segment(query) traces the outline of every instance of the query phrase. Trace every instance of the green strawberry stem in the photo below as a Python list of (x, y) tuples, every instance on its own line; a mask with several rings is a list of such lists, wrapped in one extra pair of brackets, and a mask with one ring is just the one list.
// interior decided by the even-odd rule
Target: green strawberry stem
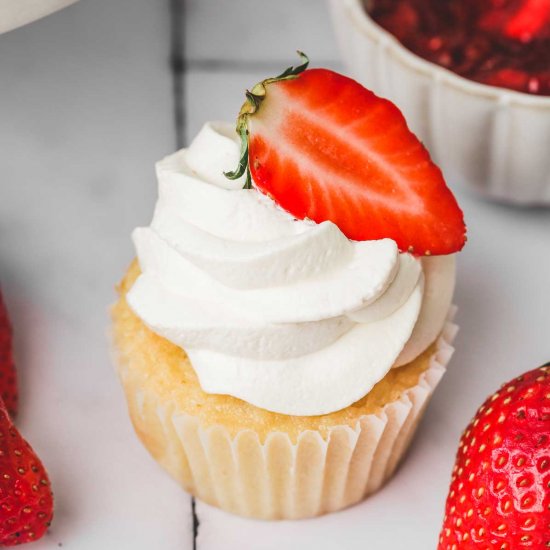
[(302, 51), (297, 51), (301, 61), (300, 65), (289, 67), (278, 76), (266, 79), (254, 86), (251, 91), (246, 90), (246, 99), (240, 111), (237, 119), (236, 132), (240, 136), (241, 142), (240, 160), (236, 169), (230, 172), (224, 172), (224, 175), (231, 180), (235, 180), (239, 178), (246, 172), (246, 180), (243, 189), (252, 189), (252, 183), (249, 165), (248, 118), (252, 115), (257, 112), (266, 95), (266, 85), (280, 81), (293, 79), (299, 76), (309, 66), (309, 58)]

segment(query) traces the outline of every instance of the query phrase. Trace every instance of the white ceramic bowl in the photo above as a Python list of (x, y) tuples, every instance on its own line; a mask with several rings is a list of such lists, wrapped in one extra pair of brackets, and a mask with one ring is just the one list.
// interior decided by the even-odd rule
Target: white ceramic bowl
[(550, 98), (515, 92), (470, 81), (419, 57), (405, 48), (389, 33), (376, 24), (365, 11), (362, 0), (329, 0), (338, 40), (346, 64), (354, 77), (379, 95), (389, 98), (402, 109), (412, 130), (423, 140), (434, 158), (443, 169), (450, 184), (457, 181), (493, 198), (523, 204), (550, 204)]

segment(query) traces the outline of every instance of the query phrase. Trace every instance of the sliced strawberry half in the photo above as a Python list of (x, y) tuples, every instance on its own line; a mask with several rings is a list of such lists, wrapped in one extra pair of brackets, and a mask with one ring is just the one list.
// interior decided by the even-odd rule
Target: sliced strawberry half
[(335, 223), (347, 237), (353, 240), (394, 239), (401, 250), (419, 254), (448, 254), (459, 251), (464, 245), (466, 232), (463, 215), (439, 168), (433, 163), (427, 150), (409, 129), (402, 114), (394, 104), (377, 96), (352, 79), (326, 69), (306, 69), (309, 60), (303, 54), (303, 65), (288, 69), (278, 77), (265, 80), (251, 89), (238, 117), (237, 130), (242, 140), (242, 156), (238, 169), (225, 175), (234, 179), (247, 173), (247, 186), (253, 180), (256, 187), (298, 219), (308, 218), (318, 223), (329, 220)]

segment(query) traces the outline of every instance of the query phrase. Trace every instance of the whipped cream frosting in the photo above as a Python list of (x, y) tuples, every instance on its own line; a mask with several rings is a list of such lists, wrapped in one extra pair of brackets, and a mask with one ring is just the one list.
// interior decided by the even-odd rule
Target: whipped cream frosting
[(186, 350), (205, 392), (232, 395), (267, 410), (292, 415), (319, 415), (339, 410), (364, 397), (390, 369), (407, 363), (424, 351), (435, 339), (442, 328), (453, 295), (455, 266), (453, 255), (419, 259), (399, 251), (393, 239), (357, 242), (348, 240), (332, 221), (316, 224), (308, 220), (296, 220), (256, 189), (242, 189), (244, 181), (229, 181), (222, 172), (234, 169), (239, 157), (239, 144), (232, 125), (224, 123), (207, 123), (189, 147), (157, 163), (159, 195), (151, 226), (134, 230), (133, 237), (142, 273), (127, 295), (128, 304), (150, 329)]

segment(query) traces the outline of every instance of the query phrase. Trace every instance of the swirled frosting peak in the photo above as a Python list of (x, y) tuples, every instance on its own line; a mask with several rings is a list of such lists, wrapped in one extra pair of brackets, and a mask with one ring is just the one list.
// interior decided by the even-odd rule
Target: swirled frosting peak
[[(159, 196), (151, 226), (134, 230), (133, 236), (142, 273), (127, 296), (133, 311), (155, 332), (186, 350), (205, 392), (233, 395), (261, 408), (292, 415), (317, 415), (339, 410), (362, 398), (391, 368), (422, 352), (438, 334), (451, 300), (454, 277), (453, 257), (422, 260), (400, 253), (392, 239), (358, 242), (348, 240), (334, 224), (295, 220), (272, 201), (253, 189), (242, 189), (243, 181), (230, 182), (222, 173), (232, 169), (239, 158), (239, 147), (232, 126), (222, 123), (206, 124), (188, 149), (182, 150), (158, 163)], [(428, 303), (423, 298), (424, 294), (436, 295)], [(422, 265), (432, 261), (431, 270)]]

